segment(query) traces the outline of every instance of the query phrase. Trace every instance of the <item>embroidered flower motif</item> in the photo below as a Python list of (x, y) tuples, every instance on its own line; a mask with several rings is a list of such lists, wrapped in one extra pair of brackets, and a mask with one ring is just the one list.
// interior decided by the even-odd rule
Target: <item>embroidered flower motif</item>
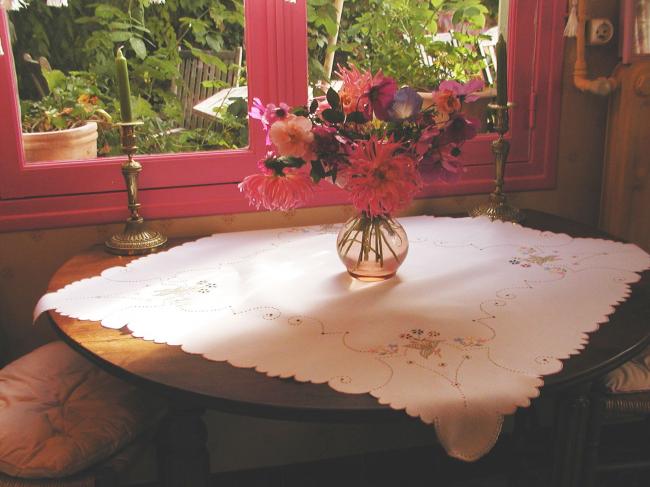
[(464, 347), (480, 347), (484, 345), (488, 340), (482, 338), (470, 337), (457, 337), (453, 341)]
[(369, 349), (368, 352), (381, 356), (391, 356), (397, 354), (399, 351), (399, 346), (396, 344), (389, 344), (386, 346), (381, 346)]
[(514, 265), (516, 265), (520, 264), (520, 260), (518, 258), (514, 258), (509, 261), (509, 263), (510, 263)]
[(416, 328), (407, 333), (400, 334), (400, 338), (408, 342), (404, 346), (404, 348), (416, 350), (418, 351), (420, 356), (427, 359), (432, 355), (442, 358), (440, 347), (440, 344), (444, 342), (444, 340), (438, 340), (432, 339), (434, 332), (430, 331), (426, 332), (422, 329)]
[(560, 259), (557, 255), (540, 256), (536, 255), (530, 255), (532, 256), (528, 257), (527, 261), (534, 264), (540, 265), (540, 266), (550, 262), (554, 262)]

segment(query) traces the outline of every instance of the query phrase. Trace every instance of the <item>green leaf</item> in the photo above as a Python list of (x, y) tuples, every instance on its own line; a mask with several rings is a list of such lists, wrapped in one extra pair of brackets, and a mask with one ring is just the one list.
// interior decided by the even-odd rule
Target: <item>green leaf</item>
[(132, 34), (131, 32), (123, 31), (113, 31), (115, 32), (110, 32), (109, 35), (110, 39), (114, 42), (122, 42), (129, 41), (133, 35)]
[(247, 101), (243, 98), (236, 98), (228, 107), (227, 111), (231, 114), (237, 117), (245, 116), (248, 110), (248, 106)]
[(323, 119), (331, 123), (342, 123), (345, 119), (343, 112), (337, 110), (331, 109), (327, 109), (322, 112)]
[(365, 116), (362, 112), (356, 111), (355, 111), (348, 114), (347, 119), (348, 122), (357, 123), (364, 123), (367, 121)]
[(317, 111), (319, 104), (318, 100), (314, 99), (311, 103), (309, 108), (309, 112), (310, 114), (314, 114)]
[(65, 86), (66, 78), (65, 74), (59, 70), (53, 70), (49, 71), (45, 70), (42, 70), (43, 75), (45, 78), (49, 88), (51, 92), (57, 88)]
[(129, 43), (133, 49), (136, 55), (140, 59), (145, 59), (147, 55), (147, 51), (144, 42), (141, 38), (133, 36), (129, 38)]
[(196, 48), (190, 46), (192, 54), (206, 64), (216, 66), (220, 71), (224, 72), (228, 70), (227, 66), (219, 57)]
[(295, 107), (291, 109), (291, 111), (294, 115), (301, 116), (308, 116), (309, 112), (308, 111), (305, 107), (301, 106), (297, 107)]
[(311, 167), (310, 176), (317, 185), (326, 175), (324, 168), (320, 160), (312, 160), (311, 163)]
[(327, 92), (326, 97), (329, 104), (331, 108), (335, 110), (339, 108), (340, 104), (340, 98), (338, 94), (334, 89), (330, 87)]

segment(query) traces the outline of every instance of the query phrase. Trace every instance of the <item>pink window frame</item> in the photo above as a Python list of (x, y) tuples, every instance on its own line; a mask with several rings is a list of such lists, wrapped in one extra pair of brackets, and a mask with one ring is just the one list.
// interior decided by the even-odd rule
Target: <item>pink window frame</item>
[[(0, 131), (0, 231), (7, 231), (91, 224), (120, 221), (126, 217), (124, 186), (119, 169), (121, 158), (28, 164), (24, 162), (11, 49), (7, 48), (0, 60), (0, 113), (4, 114), (4, 130)], [(508, 168), (506, 190), (513, 191), (552, 188), (555, 183), (563, 46), (564, 0), (510, 0), (509, 59), (510, 97), (518, 106), (512, 112), (510, 137), (512, 145)], [(142, 155), (137, 158), (144, 166), (140, 182), (143, 215), (148, 218), (167, 218), (254, 211), (237, 189), (237, 184), (245, 175), (255, 171), (255, 164), (265, 151), (263, 136), (258, 123), (250, 123), (250, 146), (241, 150), (187, 154)], [(246, 0), (246, 34), (249, 103), (256, 96), (267, 102), (286, 101), (291, 104), (304, 103), (307, 91), (306, 0)], [(469, 169), (460, 182), (450, 185), (442, 183), (426, 188), (420, 197), (456, 195), (489, 192), (493, 185), (493, 158), (489, 146), (495, 135), (485, 134), (466, 144), (464, 155)], [(346, 194), (332, 186), (319, 191), (310, 206), (338, 204), (347, 202)], [(4, 46), (9, 46), (6, 14), (0, 11), (0, 38)]]

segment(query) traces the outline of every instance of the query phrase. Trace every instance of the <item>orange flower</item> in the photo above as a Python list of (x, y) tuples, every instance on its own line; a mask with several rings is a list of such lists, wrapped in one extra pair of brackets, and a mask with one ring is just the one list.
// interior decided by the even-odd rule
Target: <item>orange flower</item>
[(449, 114), (461, 110), (461, 103), (459, 99), (452, 90), (443, 90), (434, 93), (434, 102), (438, 111), (445, 114)]
[(306, 160), (311, 160), (311, 147), (314, 137), (312, 130), (312, 123), (307, 117), (291, 115), (286, 118), (275, 122), (271, 127), (269, 133), (270, 139), (276, 147), (280, 155), (285, 156), (301, 157)]
[(369, 119), (370, 117), (368, 113), (370, 106), (369, 100), (365, 96), (370, 88), (372, 81), (372, 75), (369, 71), (360, 72), (356, 66), (352, 64), (350, 68), (346, 68), (339, 65), (339, 69), (336, 73), (343, 82), (343, 86), (338, 93), (343, 111), (348, 114), (354, 111), (359, 111), (365, 113)]

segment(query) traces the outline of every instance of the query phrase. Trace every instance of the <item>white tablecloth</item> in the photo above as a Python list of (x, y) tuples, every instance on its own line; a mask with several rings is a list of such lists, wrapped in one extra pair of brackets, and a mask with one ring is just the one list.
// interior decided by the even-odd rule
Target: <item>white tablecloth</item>
[(79, 319), (97, 321), (109, 328), (128, 327), (135, 337), (181, 346), (186, 352), (200, 354), (209, 360), (226, 361), (237, 367), (250, 367), (274, 377), (293, 377), (299, 381), (325, 383), (344, 393), (370, 393), (380, 401), (435, 426), (439, 439), (451, 456), (473, 461), (489, 451), (499, 436), (504, 416), (528, 405), (543, 383), (542, 376), (561, 370), (561, 360), (579, 352), (588, 342), (588, 332), (596, 330), (629, 293), (629, 287), (650, 264), (650, 256), (634, 245), (594, 239), (578, 239), (486, 219), (415, 217), (402, 219), (411, 243), (409, 255), (395, 278), (381, 283), (362, 283), (349, 277), (337, 256), (335, 246), (336, 227), (313, 227), (219, 234), (133, 261), (128, 266), (110, 268), (97, 277), (82, 280), (41, 298), (34, 315), (49, 309)]

